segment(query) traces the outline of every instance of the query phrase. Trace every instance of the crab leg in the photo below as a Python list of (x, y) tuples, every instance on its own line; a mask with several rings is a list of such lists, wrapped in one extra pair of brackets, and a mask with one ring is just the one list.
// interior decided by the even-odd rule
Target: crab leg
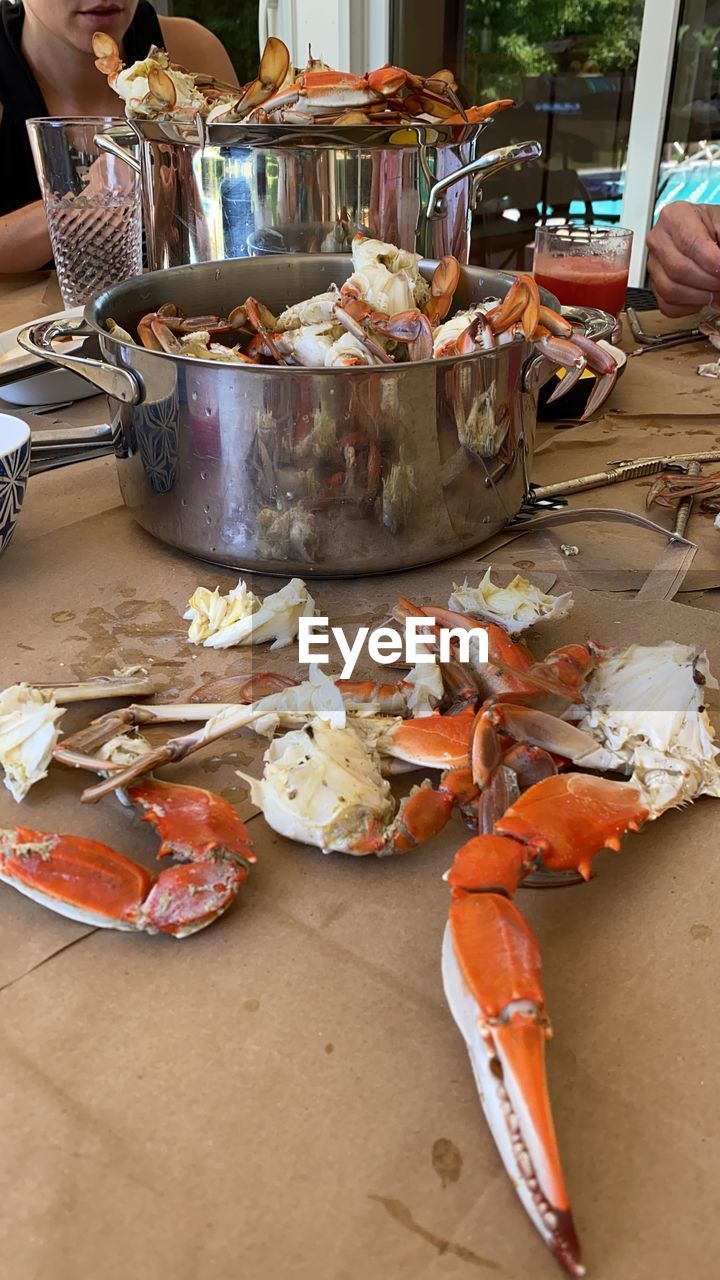
[(538, 941), (511, 898), (522, 879), (539, 866), (552, 871), (575, 870), (588, 879), (593, 857), (603, 848), (619, 849), (621, 835), (635, 829), (649, 815), (635, 786), (574, 773), (542, 780), (515, 802), (495, 825), (494, 833), (475, 837), (460, 849), (446, 878), (451, 885), (451, 907), (442, 950), (443, 979), (447, 1001), (467, 1045), (483, 1109), (503, 1163), (533, 1224), (567, 1273), (575, 1278), (584, 1274), (559, 1155), (547, 1090), (543, 1047), (550, 1033), (540, 976), (541, 966)]
[(78, 702), (100, 700), (107, 698), (150, 696), (156, 692), (154, 682), (147, 676), (129, 676), (121, 674), (116, 676), (102, 676), (87, 680), (74, 682), (63, 685), (56, 685), (49, 683), (34, 683), (33, 687), (49, 694), (56, 703), (64, 706)]

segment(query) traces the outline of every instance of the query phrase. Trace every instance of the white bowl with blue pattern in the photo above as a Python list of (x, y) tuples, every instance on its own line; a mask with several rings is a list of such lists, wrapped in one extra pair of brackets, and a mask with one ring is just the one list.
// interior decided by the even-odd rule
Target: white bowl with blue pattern
[(10, 541), (24, 499), (29, 471), (31, 444), (30, 429), (24, 421), (16, 417), (0, 413), (0, 553), (4, 550)]

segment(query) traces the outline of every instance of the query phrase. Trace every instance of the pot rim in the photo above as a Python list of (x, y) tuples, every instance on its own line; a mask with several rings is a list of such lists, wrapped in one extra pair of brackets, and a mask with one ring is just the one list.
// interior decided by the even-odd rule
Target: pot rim
[[(113, 295), (138, 281), (145, 285), (155, 279), (164, 281), (173, 274), (195, 269), (208, 272), (245, 259), (223, 259), (212, 262), (201, 262), (146, 273), (110, 287), (86, 304), (83, 315), (86, 323), (105, 342), (112, 344), (122, 351), (135, 350), (147, 355), (185, 363), (201, 368), (239, 369), (249, 374), (266, 373), (270, 370), (279, 375), (353, 375), (367, 376), (369, 372), (381, 372), (395, 376), (408, 370), (444, 367), (484, 357), (497, 357), (506, 351), (532, 348), (532, 343), (523, 336), (492, 350), (481, 349), (469, 354), (418, 361), (356, 366), (315, 366), (258, 364), (228, 361), (208, 361), (198, 357), (155, 350), (134, 342), (131, 346), (125, 341), (109, 334), (95, 317), (95, 312), (112, 299)], [(278, 254), (273, 256), (273, 262), (281, 262), (285, 257), (295, 262), (299, 259), (330, 265), (334, 262), (345, 265), (352, 261), (349, 254)], [(439, 259), (421, 259), (417, 266), (425, 278), (430, 278), (439, 263)], [(560, 305), (556, 297), (540, 287), (540, 294), (544, 304), (556, 310)], [(491, 273), (510, 286), (516, 277), (513, 273), (498, 270)], [(461, 272), (488, 272), (492, 270), (460, 264)]]
[(244, 122), (207, 124), (199, 115), (191, 124), (126, 115), (127, 123), (141, 140), (157, 141), (192, 147), (230, 147), (235, 146), (304, 149), (323, 148), (415, 150), (420, 147), (454, 146), (475, 142), (493, 121), (494, 116), (476, 123), (451, 124), (422, 121), (393, 126), (361, 125), (330, 126), (312, 125), (249, 124)]

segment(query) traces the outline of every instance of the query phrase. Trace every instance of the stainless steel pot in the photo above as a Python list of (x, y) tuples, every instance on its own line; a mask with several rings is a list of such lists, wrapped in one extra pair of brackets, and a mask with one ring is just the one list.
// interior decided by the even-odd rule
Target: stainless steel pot
[(249, 255), (266, 229), (292, 228), (305, 252), (349, 250), (349, 234), (359, 226), (371, 235), (434, 259), (451, 253), (464, 263), (469, 259), (471, 213), (480, 196), (479, 184), (510, 166), (540, 157), (540, 143), (530, 141), (477, 156), (477, 141), (489, 122), (474, 126), (422, 125), (391, 129), (354, 126), (339, 128), (245, 125), (210, 125), (199, 138), (195, 126), (135, 119), (129, 122), (140, 140), (140, 159), (121, 144), (127, 128), (97, 136), (98, 145), (142, 172), (143, 204), (148, 260), (152, 269)]
[[(348, 257), (297, 255), (202, 264), (146, 275), (111, 288), (87, 306), (83, 323), (101, 355), (61, 354), (52, 345), (58, 322), (42, 322), (28, 327), (19, 338), (22, 347), (85, 376), (115, 400), (114, 444), (122, 498), (137, 521), (159, 539), (202, 558), (245, 569), (305, 576), (339, 576), (391, 571), (444, 559), (484, 541), (516, 514), (527, 491), (536, 422), (537, 391), (552, 369), (524, 341), (472, 357), (355, 369), (311, 369), (212, 363), (150, 351), (109, 337), (104, 326), (109, 317), (132, 332), (143, 314), (170, 300), (188, 311), (223, 314), (250, 294), (261, 298), (274, 310), (343, 282), (353, 270)], [(456, 299), (460, 306), (507, 293), (512, 276), (464, 267)], [(420, 269), (430, 277), (436, 263), (426, 261)]]

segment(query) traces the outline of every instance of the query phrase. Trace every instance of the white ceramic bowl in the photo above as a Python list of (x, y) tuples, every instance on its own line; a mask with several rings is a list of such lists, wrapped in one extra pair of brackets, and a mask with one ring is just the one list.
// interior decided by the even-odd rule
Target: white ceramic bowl
[(0, 553), (4, 550), (11, 538), (24, 499), (30, 464), (31, 434), (28, 425), (19, 418), (0, 413)]
[[(16, 382), (5, 382), (0, 388), (0, 399), (17, 407), (32, 408), (63, 401), (73, 401), (87, 398), (98, 394), (98, 389), (69, 370), (56, 368), (43, 371), (33, 376), (20, 377)], [(19, 376), (40, 361), (19, 347), (16, 340), (18, 335), (26, 325), (21, 325), (0, 334), (0, 372), (6, 375), (17, 370)], [(83, 308), (79, 307), (65, 312), (60, 312), (43, 318), (44, 320), (63, 319), (82, 316)], [(69, 344), (64, 350), (73, 350), (73, 344)]]

